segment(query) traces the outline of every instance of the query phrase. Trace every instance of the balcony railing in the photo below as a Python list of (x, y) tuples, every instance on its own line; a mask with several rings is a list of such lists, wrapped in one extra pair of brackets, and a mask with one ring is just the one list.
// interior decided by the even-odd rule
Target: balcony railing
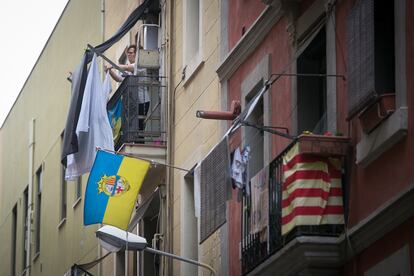
[[(269, 164), (268, 193), (268, 221), (266, 239), (261, 238), (259, 233), (251, 233), (252, 216), (250, 211), (252, 200), (251, 196), (244, 192), (243, 196), (241, 216), (242, 230), (241, 244), (242, 260), (242, 272), (245, 276), (248, 273), (282, 248), (290, 241), (296, 237), (305, 235), (320, 236), (337, 236), (344, 231), (344, 224), (335, 225), (331, 224), (321, 225), (301, 225), (294, 228), (284, 236), (282, 234), (282, 198), (283, 176), (283, 159), (296, 143), (303, 143), (302, 147), (304, 153), (309, 154), (309, 140), (316, 139), (317, 143), (313, 145), (313, 150), (317, 151), (316, 155), (321, 153), (325, 156), (329, 156), (329, 151), (333, 151), (335, 156), (342, 155), (339, 151), (338, 142), (332, 141), (325, 142), (326, 138), (319, 136), (307, 137), (302, 141), (300, 138), (289, 145)], [(320, 146), (328, 145), (328, 144), (338, 146), (328, 149)], [(345, 144), (347, 140), (339, 137), (340, 143)], [(321, 137), (320, 141), (317, 137)], [(342, 171), (342, 179), (344, 178)], [(342, 187), (344, 182), (342, 180)]]
[(165, 144), (165, 132), (163, 92), (165, 85), (162, 84), (162, 79), (158, 75), (136, 76), (126, 76), (108, 103), (107, 108), (109, 115), (113, 131), (116, 151), (125, 143), (148, 144), (155, 144), (160, 145)]

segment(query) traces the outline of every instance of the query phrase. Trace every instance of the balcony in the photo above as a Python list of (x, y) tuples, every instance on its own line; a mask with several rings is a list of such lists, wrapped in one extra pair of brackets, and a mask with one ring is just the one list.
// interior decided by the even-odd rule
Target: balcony
[[(113, 130), (116, 150), (120, 149), (124, 144), (149, 145), (161, 146), (165, 144), (165, 131), (163, 89), (166, 87), (162, 84), (162, 80), (157, 74), (149, 75), (145, 76), (126, 76), (125, 78), (113, 95), (107, 105), (108, 112), (113, 114), (110, 119)], [(142, 103), (144, 100), (147, 104)]]
[[(344, 186), (344, 173), (343, 166), (336, 171), (336, 184), (339, 188), (333, 188), (334, 184), (330, 185), (327, 192), (326, 207), (332, 204), (331, 197), (331, 192), (336, 189), (335, 200), (340, 202), (339, 218), (343, 218), (341, 223), (334, 223), (328, 219), (324, 221), (324, 210), (318, 223), (297, 223), (288, 229), (289, 223), (285, 223), (287, 216), (282, 219), (283, 213), (287, 200), (293, 202), (298, 198), (282, 197), (283, 189), (289, 189), (284, 185), (294, 173), (287, 176), (287, 169), (290, 164), (288, 159), (299, 155), (303, 158), (301, 162), (331, 162), (328, 160), (342, 160), (349, 147), (349, 139), (345, 137), (310, 135), (302, 135), (289, 145), (269, 165), (269, 176), (265, 185), (267, 189), (265, 194), (268, 198), (268, 202), (264, 201), (268, 210), (267, 224), (263, 231), (258, 233), (252, 230), (257, 222), (253, 222), (253, 190), (249, 194), (244, 191), (241, 215), (242, 227), (241, 251), (242, 257), (242, 275), (274, 275), (275, 270), (281, 275), (296, 274), (303, 270), (320, 266), (324, 269), (333, 266), (339, 257), (340, 253), (338, 248), (332, 244), (332, 238), (337, 237), (344, 231), (344, 213), (342, 193)], [(307, 206), (287, 206), (293, 210), (290, 214), (295, 213), (296, 207), (309, 207)], [(301, 191), (301, 182), (297, 181), (298, 185), (296, 189)], [(297, 170), (305, 170), (305, 166)], [(318, 261), (316, 256), (322, 256)], [(331, 170), (326, 169), (329, 175)], [(306, 220), (310, 218), (305, 214)], [(331, 181), (335, 181), (333, 175)], [(304, 201), (298, 200), (299, 204)], [(292, 263), (297, 264), (292, 267)]]
[[(141, 158), (162, 164), (166, 163), (166, 151), (164, 109), (164, 105), (163, 92), (165, 87), (162, 83), (164, 79), (158, 76), (158, 70), (148, 69), (148, 75), (144, 76), (138, 76), (132, 75), (126, 76), (107, 104), (107, 108), (110, 119), (114, 137), (115, 145), (115, 150), (125, 153), (131, 154)], [(142, 200), (145, 200), (160, 184), (165, 183), (165, 179), (166, 171), (164, 166), (153, 165), (148, 172), (141, 189)], [(147, 106), (143, 106), (142, 102), (147, 102)]]

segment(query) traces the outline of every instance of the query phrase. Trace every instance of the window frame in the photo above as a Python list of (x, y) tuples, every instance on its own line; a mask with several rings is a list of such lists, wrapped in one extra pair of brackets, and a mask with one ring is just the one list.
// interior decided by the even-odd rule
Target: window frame
[[(294, 23), (295, 29), (293, 50), (294, 48), (296, 58), (298, 58), (309, 45), (320, 30), (324, 28), (326, 41), (325, 49), (326, 53), (326, 73), (329, 74), (335, 75), (337, 71), (336, 64), (336, 39), (335, 6), (329, 7), (325, 6), (324, 1), (315, 1)], [(326, 120), (327, 130), (333, 133), (337, 133), (337, 90), (336, 88), (338, 79), (333, 77), (325, 77), (326, 87)], [(297, 78), (291, 78), (292, 96), (292, 100), (291, 104), (293, 112), (292, 115), (292, 133), (298, 133), (298, 115), (296, 107), (297, 103)], [(292, 71), (297, 72), (296, 61), (292, 66)]]
[(74, 193), (74, 201), (72, 207), (73, 208), (75, 208), (79, 203), (82, 199), (82, 189), (83, 187), (82, 182), (82, 178), (80, 175), (75, 182)]
[(35, 244), (34, 249), (35, 255), (33, 259), (36, 260), (40, 253), (41, 231), (40, 233), (41, 227), (41, 215), (42, 197), (43, 175), (43, 165), (41, 165), (36, 172), (36, 203), (35, 228), (36, 232), (35, 237)]
[[(183, 0), (183, 45), (183, 68), (185, 77), (183, 85), (186, 86), (190, 79), (192, 79), (195, 74), (199, 69), (204, 62), (202, 53), (203, 51), (203, 0), (187, 0)], [(188, 27), (190, 23), (188, 22), (189, 18), (188, 13), (190, 12), (188, 9), (188, 3), (192, 2), (198, 1), (199, 5), (198, 13), (198, 48), (196, 52), (192, 56), (188, 56), (188, 51), (187, 46), (194, 39), (195, 35), (189, 33)]]
[(27, 185), (23, 192), (23, 221), (22, 226), (23, 224), (22, 231), (23, 229), (22, 238), (22, 266), (22, 270), (23, 272), (26, 268), (26, 261), (28, 253), (27, 248), (28, 240), (27, 233), (27, 229), (28, 225), (27, 224), (29, 217), (30, 212), (28, 203), (29, 195), (28, 190), (29, 187)]
[(362, 133), (361, 138), (357, 145), (356, 156), (356, 163), (365, 168), (389, 149), (400, 141), (406, 136), (408, 128), (407, 92), (406, 89), (407, 84), (406, 73), (406, 25), (405, 0), (394, 0), (394, 28), (395, 70), (395, 98), (396, 106), (395, 111), (374, 130), (370, 134)]

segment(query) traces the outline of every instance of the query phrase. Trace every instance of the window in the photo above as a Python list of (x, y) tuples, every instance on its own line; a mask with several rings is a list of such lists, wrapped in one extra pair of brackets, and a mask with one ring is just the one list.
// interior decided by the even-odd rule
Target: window
[[(310, 131), (316, 134), (323, 134), (327, 129), (326, 110), (327, 112), (327, 103), (326, 78), (320, 77), (310, 77), (297, 76), (297, 117), (298, 135), (304, 131)], [(326, 74), (326, 37), (325, 28), (322, 28), (302, 53), (297, 60), (297, 74)]]
[(11, 249), (11, 275), (16, 275), (16, 248), (17, 228), (17, 204), (13, 207), (12, 214), (12, 226)]
[(198, 67), (201, 63), (201, 54), (202, 32), (202, 18), (201, 16), (202, 0), (185, 0), (183, 5), (184, 9), (183, 11), (184, 15), (183, 50), (184, 66), (187, 66), (186, 71), (186, 79), (189, 79), (192, 74), (196, 71)]
[(409, 245), (405, 245), (405, 246), (401, 248), (392, 254), (390, 255), (380, 262), (372, 267), (368, 270), (364, 272), (364, 276), (407, 276), (411, 275), (410, 270), (410, 250)]
[(60, 223), (61, 223), (66, 219), (67, 213), (67, 182), (65, 179), (65, 168), (62, 164), (61, 169), (61, 179), (60, 184), (61, 187), (60, 192), (61, 190), (60, 197)]
[[(248, 165), (248, 175), (251, 177), (257, 174), (264, 166), (264, 132), (260, 130), (253, 127), (245, 127), (244, 130), (243, 140), (244, 147), (249, 145), (250, 149), (250, 157)], [(260, 126), (264, 126), (264, 117), (263, 98), (261, 98), (253, 110), (247, 121), (253, 125)], [(256, 94), (257, 94), (264, 84), (262, 80), (245, 98), (246, 105), (248, 105)]]
[(27, 250), (28, 250), (27, 230), (27, 226), (29, 210), (28, 201), (28, 187), (26, 187), (23, 194), (23, 223), (24, 227), (22, 228), (23, 246), (22, 251), (23, 253), (22, 270), (26, 269), (26, 261), (28, 254)]
[[(194, 179), (195, 169), (192, 173), (188, 173), (184, 178), (182, 194), (181, 218), (182, 222), (181, 233), (181, 252), (182, 256), (195, 260), (198, 260), (198, 221), (195, 213), (194, 188)], [(196, 266), (189, 264), (181, 264), (181, 275), (197, 275), (198, 271)]]
[(394, 26), (394, 1), (384, 1), (362, 0), (357, 2), (351, 11), (348, 17), (347, 28), (347, 44), (348, 58), (347, 62), (348, 72), (348, 114), (351, 118), (358, 113), (365, 107), (372, 103), (378, 96), (382, 94), (395, 92), (395, 71)]
[[(350, 116), (367, 107), (361, 115), (369, 119), (370, 115), (378, 113), (371, 113), (377, 105), (372, 105), (382, 94), (387, 93), (387, 98), (395, 101), (394, 113), (388, 113), (388, 116), (381, 119), (376, 125), (362, 133), (361, 139), (357, 145), (356, 158), (356, 163), (364, 168), (400, 141), (406, 136), (408, 125), (406, 66), (406, 0), (384, 1), (362, 0), (355, 4), (348, 17), (348, 43), (347, 47), (348, 57), (348, 111)], [(365, 122), (375, 122), (375, 120), (360, 120), (362, 127)], [(350, 65), (354, 61), (358, 63)], [(356, 34), (351, 36), (352, 31)]]
[[(65, 220), (66, 220), (67, 214), (67, 182), (65, 178), (65, 166), (61, 165), (61, 170), (60, 189), (60, 221), (58, 225), (58, 229), (59, 228), (63, 225)], [(61, 138), (61, 148), (63, 148), (64, 131), (63, 133), (62, 131)]]
[(75, 200), (74, 204), (76, 205), (79, 200), (81, 199), (82, 195), (82, 178), (80, 177), (78, 177), (75, 184)]
[(203, 242), (211, 235), (223, 224), (226, 222), (226, 199), (227, 187), (229, 187), (229, 170), (228, 166), (229, 162), (228, 145), (228, 141), (225, 137), (205, 158), (200, 165), (200, 192), (201, 196), (200, 203), (200, 242)]
[(36, 175), (36, 204), (35, 225), (35, 251), (36, 255), (40, 253), (40, 242), (41, 234), (40, 236), (41, 224), (41, 211), (42, 191), (42, 176), (43, 174), (42, 167), (41, 167), (37, 170)]

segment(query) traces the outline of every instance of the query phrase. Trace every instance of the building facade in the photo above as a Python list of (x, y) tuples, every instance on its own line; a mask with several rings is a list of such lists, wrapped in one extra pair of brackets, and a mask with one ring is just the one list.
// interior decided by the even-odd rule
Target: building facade
[[(413, 176), (408, 166), (412, 149), (410, 138), (411, 128), (410, 117), (412, 86), (408, 77), (412, 69), (409, 59), (413, 39), (409, 19), (413, 11), (411, 1), (386, 1), (382, 3), (371, 1), (262, 1), (250, 2), (228, 1), (228, 32), (229, 54), (216, 70), (228, 96), (227, 106), (234, 100), (240, 100), (243, 109), (265, 85), (270, 85), (248, 119), (249, 123), (258, 126), (271, 126), (280, 133), (250, 130), (246, 127), (236, 134), (230, 146), (231, 150), (248, 145), (252, 148), (250, 177), (270, 165), (267, 241), (263, 241), (260, 235), (252, 232), (251, 196), (245, 194), (242, 200), (237, 200), (237, 190), (233, 190), (233, 198), (228, 204), (229, 231), (231, 237), (241, 237), (229, 239), (229, 275), (272, 275), (276, 272), (283, 275), (412, 275), (413, 265), (413, 213), (407, 205), (413, 194)], [(342, 156), (342, 200), (344, 216), (344, 228), (334, 224), (309, 228), (299, 226), (287, 234), (283, 234), (285, 199), (279, 189), (284, 189), (286, 173), (283, 161), (289, 149), (296, 144), (311, 156)], [(348, 148), (339, 154), (340, 144), (325, 144), (324, 137), (310, 134), (333, 135), (336, 140), (349, 138)], [(301, 201), (292, 215), (299, 217), (307, 206)], [(393, 99), (390, 107), (379, 110), (389, 96)], [(306, 151), (306, 138), (318, 137)], [(304, 199), (297, 194), (291, 194), (290, 200), (299, 202)], [(297, 138), (302, 132), (309, 135)]]
[[(128, 231), (146, 238), (148, 246), (207, 264), (219, 275), (414, 275), (414, 176), (410, 169), (414, 148), (411, 142), (414, 128), (410, 115), (414, 105), (413, 97), (414, 83), (409, 77), (414, 65), (410, 58), (413, 50), (413, 27), (409, 20), (414, 14), (414, 4), (407, 0), (383, 1), (363, 0), (300, 0), (290, 1), (186, 0), (164, 1), (153, 0), (135, 25), (102, 55), (117, 64), (128, 63), (125, 51), (130, 44), (138, 45), (135, 65), (145, 69), (145, 74), (126, 76), (120, 84), (113, 81), (108, 110), (119, 100), (122, 105), (121, 126), (114, 150), (151, 161), (151, 166), (142, 186)], [(79, 273), (98, 275), (210, 275), (208, 269), (144, 252), (107, 252), (94, 235), (99, 226), (82, 226), (83, 206), (87, 175), (75, 182), (64, 182), (60, 157), (66, 112), (70, 97), (70, 83), (66, 80), (67, 72), (73, 70), (88, 44), (95, 46), (112, 37), (131, 13), (145, 1), (86, 1), (70, 0), (0, 131), (0, 203), (0, 237), (1, 243), (0, 275), (53, 275)], [(141, 88), (148, 92), (150, 103), (145, 116), (139, 113), (137, 93)], [(240, 179), (235, 160), (239, 162), (249, 160)], [(248, 159), (237, 159), (239, 149)]]
[[(62, 136), (70, 95), (70, 84), (67, 79), (68, 73), (74, 69), (87, 42), (98, 43), (102, 41), (100, 1), (70, 1), (66, 7), (23, 87), (18, 97), (1, 128), (1, 184), (1, 188), (0, 227), (2, 260), (0, 266), (0, 275), (64, 275), (74, 263), (88, 262), (98, 257), (98, 244), (94, 236), (95, 227), (84, 227), (82, 220), (83, 190), (86, 178), (78, 184), (64, 181), (63, 169), (60, 163), (60, 155), (62, 144)], [(92, 273), (98, 273), (95, 268)]]

